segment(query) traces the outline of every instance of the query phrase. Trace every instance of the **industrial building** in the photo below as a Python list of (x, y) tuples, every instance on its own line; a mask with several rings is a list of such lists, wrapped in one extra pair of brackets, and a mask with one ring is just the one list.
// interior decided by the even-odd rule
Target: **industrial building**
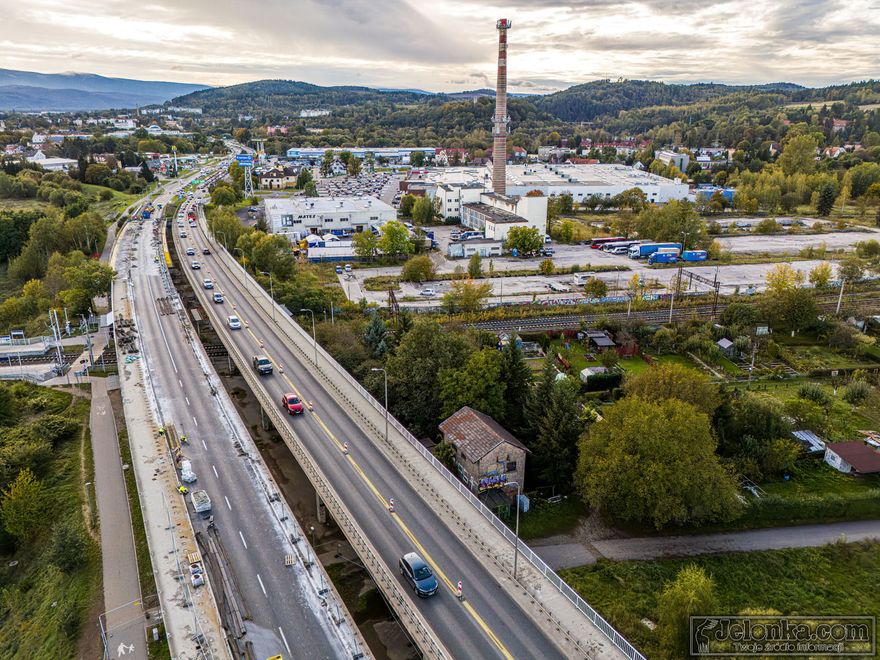
[(264, 201), (266, 219), (273, 233), (284, 235), (291, 241), (298, 241), (311, 234), (318, 235), (330, 234), (343, 235), (369, 230), (372, 226), (396, 219), (396, 210), (385, 202), (369, 196), (343, 197), (304, 197), (299, 196), (288, 198), (269, 198)]
[[(360, 147), (356, 148), (342, 148), (328, 149), (338, 156), (344, 151), (349, 151), (355, 158), (364, 159), (370, 153), (376, 161), (382, 159), (390, 163), (410, 164), (411, 155), (416, 152), (423, 152), (426, 158), (433, 158), (436, 152), (436, 147)], [(294, 147), (286, 151), (287, 159), (298, 163), (314, 165), (322, 163), (325, 152), (329, 150), (325, 148), (299, 147)]]
[(537, 229), (542, 236), (546, 233), (548, 197), (542, 196), (515, 196), (501, 195), (490, 192), (482, 192), (476, 201), (462, 204), (460, 218), (463, 226), (483, 232), (485, 238), (498, 241), (504, 241), (509, 230), (515, 227), (528, 227)]

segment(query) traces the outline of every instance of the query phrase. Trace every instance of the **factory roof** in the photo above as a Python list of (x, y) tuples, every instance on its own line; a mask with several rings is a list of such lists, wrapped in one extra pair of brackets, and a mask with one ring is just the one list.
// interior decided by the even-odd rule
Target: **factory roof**
[(293, 215), (314, 214), (325, 214), (369, 211), (374, 212), (396, 211), (390, 205), (374, 197), (364, 195), (362, 196), (328, 197), (305, 197), (301, 196), (285, 198), (269, 198), (265, 200), (265, 207), (267, 214)]
[(469, 203), (463, 204), (464, 208), (470, 209), (487, 217), (492, 222), (496, 224), (503, 224), (525, 223), (528, 221), (520, 216), (506, 210), (494, 207), (488, 204), (481, 203)]

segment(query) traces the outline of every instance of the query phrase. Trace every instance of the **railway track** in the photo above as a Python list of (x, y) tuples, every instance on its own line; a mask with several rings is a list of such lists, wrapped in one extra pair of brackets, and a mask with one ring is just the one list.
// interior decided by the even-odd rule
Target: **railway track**
[[(583, 323), (590, 324), (603, 319), (637, 319), (649, 323), (665, 323), (669, 321), (669, 309), (652, 309), (627, 312), (595, 313), (563, 315), (542, 317), (531, 317), (472, 323), (470, 326), (479, 329), (499, 332), (504, 331), (514, 331), (519, 332), (579, 329)], [(706, 304), (677, 308), (673, 312), (673, 319), (682, 320), (696, 317), (710, 319), (712, 315), (713, 305)], [(849, 304), (857, 301), (861, 311), (880, 308), (880, 295), (857, 292), (850, 295), (844, 295), (844, 303)], [(819, 296), (816, 303), (824, 311), (835, 311), (837, 303), (837, 295)], [(724, 310), (729, 303), (719, 302), (716, 308), (716, 317)]]

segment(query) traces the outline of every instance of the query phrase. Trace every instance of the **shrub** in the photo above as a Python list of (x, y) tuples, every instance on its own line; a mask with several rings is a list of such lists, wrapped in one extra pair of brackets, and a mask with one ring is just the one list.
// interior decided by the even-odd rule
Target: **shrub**
[(845, 387), (842, 394), (842, 398), (847, 402), (853, 405), (860, 405), (870, 394), (873, 388), (867, 383), (860, 380), (855, 380)]
[(86, 552), (87, 546), (82, 526), (78, 517), (61, 520), (55, 524), (48, 546), (48, 560), (64, 572), (69, 574), (83, 564), (86, 559)]
[(808, 400), (823, 406), (830, 404), (830, 397), (826, 391), (819, 385), (815, 383), (805, 383), (798, 389), (798, 396), (803, 399)]

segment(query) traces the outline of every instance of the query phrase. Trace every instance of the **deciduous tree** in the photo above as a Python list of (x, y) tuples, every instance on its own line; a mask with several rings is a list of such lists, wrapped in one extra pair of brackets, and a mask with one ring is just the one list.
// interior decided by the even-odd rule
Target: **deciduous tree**
[(435, 267), (433, 262), (429, 256), (425, 255), (420, 255), (412, 257), (405, 262), (401, 272), (401, 280), (409, 282), (423, 282), (433, 280), (436, 275)]
[(720, 402), (718, 387), (709, 380), (708, 376), (687, 367), (673, 363), (657, 365), (644, 372), (632, 376), (625, 381), (624, 389), (627, 395), (641, 398), (648, 401), (658, 402), (672, 398), (694, 405), (701, 412), (712, 415)]
[(678, 573), (674, 581), (666, 584), (658, 600), (658, 607), (661, 644), (667, 657), (687, 657), (690, 652), (690, 616), (695, 615), (706, 615), (716, 612), (718, 603), (715, 593), (715, 582), (702, 568), (690, 563)]
[(45, 521), (45, 512), (47, 508), (47, 495), (43, 485), (35, 476), (29, 468), (23, 468), (8, 489), (4, 489), (0, 498), (0, 514), (5, 528), (10, 534), (23, 541), (30, 539)]

